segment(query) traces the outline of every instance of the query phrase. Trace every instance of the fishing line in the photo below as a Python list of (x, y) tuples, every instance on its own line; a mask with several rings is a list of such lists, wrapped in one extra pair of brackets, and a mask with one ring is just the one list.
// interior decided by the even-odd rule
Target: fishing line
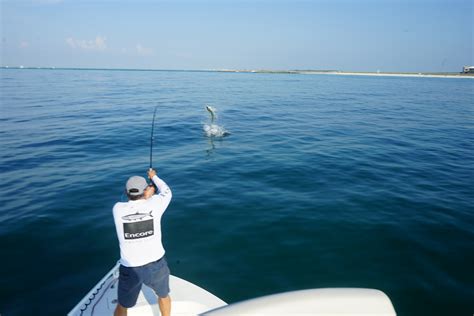
[(155, 119), (156, 113), (158, 106), (159, 105), (157, 105), (154, 110), (152, 125), (150, 141), (150, 161), (149, 168), (152, 169), (152, 157), (153, 149), (154, 131)]

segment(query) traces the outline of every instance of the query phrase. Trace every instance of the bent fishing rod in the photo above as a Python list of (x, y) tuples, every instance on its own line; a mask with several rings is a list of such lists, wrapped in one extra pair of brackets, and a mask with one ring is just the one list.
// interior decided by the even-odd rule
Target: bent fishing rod
[(158, 105), (157, 105), (154, 110), (152, 124), (151, 134), (150, 141), (150, 159), (149, 168), (152, 169), (152, 156), (153, 150), (154, 132), (155, 118)]

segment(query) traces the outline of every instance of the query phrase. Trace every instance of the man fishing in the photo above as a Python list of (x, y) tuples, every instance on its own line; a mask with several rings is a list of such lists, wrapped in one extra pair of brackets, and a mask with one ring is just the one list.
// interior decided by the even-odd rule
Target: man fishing
[(118, 292), (118, 302), (114, 315), (116, 316), (127, 315), (127, 309), (133, 307), (136, 302), (143, 283), (153, 289), (157, 295), (161, 315), (169, 316), (171, 309), (171, 299), (169, 295), (169, 270), (165, 256), (165, 252), (161, 239), (161, 218), (170, 203), (172, 196), (171, 191), (167, 184), (156, 175), (156, 171), (150, 168), (148, 172), (148, 176), (157, 188), (160, 194), (154, 194), (144, 177), (136, 176), (130, 177), (126, 184), (126, 191), (129, 201), (116, 203), (113, 209), (113, 214), (120, 247), (121, 258), (120, 260)]

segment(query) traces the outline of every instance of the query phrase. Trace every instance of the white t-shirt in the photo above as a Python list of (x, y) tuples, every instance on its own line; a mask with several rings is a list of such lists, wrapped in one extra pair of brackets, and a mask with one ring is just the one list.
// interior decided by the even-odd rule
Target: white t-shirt
[(172, 195), (171, 190), (165, 182), (156, 176), (152, 179), (160, 193), (154, 195), (148, 199), (116, 203), (113, 209), (113, 214), (118, 238), (120, 246), (121, 258), (121, 264), (128, 267), (135, 267), (144, 265), (157, 260), (163, 257), (165, 253), (162, 243), (161, 236), (161, 218), (170, 202)]

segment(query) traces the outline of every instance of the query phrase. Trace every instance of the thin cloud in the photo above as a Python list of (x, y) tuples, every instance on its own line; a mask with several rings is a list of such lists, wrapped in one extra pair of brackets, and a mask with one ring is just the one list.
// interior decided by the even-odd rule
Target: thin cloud
[(135, 48), (136, 48), (136, 53), (140, 56), (150, 56), (154, 54), (154, 53), (153, 49), (149, 48), (147, 48), (143, 46), (139, 43), (140, 44), (137, 44)]
[(105, 37), (100, 36), (96, 36), (96, 38), (92, 40), (85, 40), (75, 39), (71, 37), (67, 38), (66, 42), (70, 47), (74, 49), (78, 49), (88, 51), (103, 51), (107, 48), (106, 39)]
[(149, 56), (153, 56), (155, 55), (155, 51), (151, 48), (146, 47), (141, 44), (142, 43), (138, 43), (134, 46), (128, 47), (124, 47), (120, 49), (120, 52), (125, 55), (132, 56), (142, 56), (140, 57)]
[(62, 3), (65, 1), (61, 0), (34, 0), (32, 1), (34, 4), (47, 5), (52, 5)]
[(25, 48), (29, 47), (29, 42), (25, 41), (21, 41), (19, 45), (19, 46), (21, 49), (25, 49)]
[(190, 59), (194, 56), (191, 53), (187, 52), (178, 52), (180, 53), (176, 53), (175, 56), (179, 58), (186, 59)]

